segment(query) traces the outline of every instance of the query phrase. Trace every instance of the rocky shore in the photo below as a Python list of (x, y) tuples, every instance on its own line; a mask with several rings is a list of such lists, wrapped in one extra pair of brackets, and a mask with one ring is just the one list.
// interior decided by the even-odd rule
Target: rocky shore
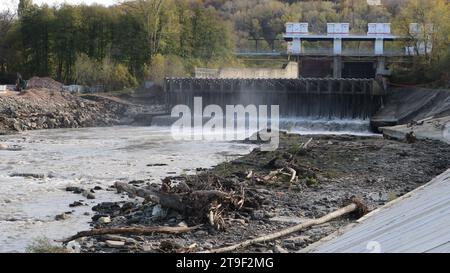
[(0, 95), (0, 134), (5, 134), (28, 130), (63, 128), (95, 127), (129, 124), (133, 122), (136, 115), (143, 112), (156, 112), (161, 111), (162, 106), (144, 106), (130, 103), (114, 98), (93, 95), (82, 97), (78, 95), (45, 88), (36, 88), (20, 92), (10, 92), (4, 95)]
[[(410, 143), (384, 139), (380, 137), (334, 136), (302, 136), (291, 134), (282, 134), (279, 149), (273, 152), (264, 152), (256, 149), (248, 155), (229, 162), (222, 163), (210, 170), (198, 170), (198, 175), (169, 177), (156, 185), (146, 181), (131, 181), (127, 183), (117, 183), (108, 190), (114, 189), (126, 199), (127, 194), (132, 197), (123, 201), (102, 203), (93, 208), (95, 214), (91, 221), (94, 229), (149, 228), (162, 228), (185, 229), (190, 226), (195, 228), (182, 234), (153, 233), (149, 235), (136, 233), (122, 234), (106, 234), (94, 236), (84, 236), (70, 241), (69, 246), (78, 245), (78, 250), (84, 252), (193, 252), (209, 250), (266, 234), (322, 216), (344, 206), (350, 198), (356, 197), (372, 210), (424, 184), (450, 167), (450, 146), (438, 141), (420, 140)], [(277, 240), (255, 244), (238, 252), (296, 252), (354, 221), (354, 216), (345, 217), (295, 233)]]

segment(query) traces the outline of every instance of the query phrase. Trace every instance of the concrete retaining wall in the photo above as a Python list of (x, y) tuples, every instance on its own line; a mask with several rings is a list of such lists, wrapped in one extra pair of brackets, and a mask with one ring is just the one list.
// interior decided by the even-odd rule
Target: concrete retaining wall
[(278, 69), (266, 68), (233, 68), (211, 69), (197, 68), (195, 72), (195, 78), (226, 78), (241, 79), (245, 78), (250, 79), (256, 79), (254, 78), (263, 79), (275, 78), (282, 79), (293, 79), (298, 78), (298, 64), (295, 62), (290, 62), (283, 68)]
[(446, 89), (433, 89), (411, 88), (406, 88), (402, 89), (395, 89), (390, 92), (386, 99), (384, 106), (371, 120), (373, 127), (391, 126), (408, 123), (412, 121), (418, 121), (430, 117), (436, 118), (450, 115), (450, 90)]

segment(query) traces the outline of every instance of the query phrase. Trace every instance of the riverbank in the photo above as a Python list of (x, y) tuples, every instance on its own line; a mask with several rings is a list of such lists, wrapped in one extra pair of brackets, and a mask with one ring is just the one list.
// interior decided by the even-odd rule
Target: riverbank
[(134, 117), (142, 113), (155, 113), (163, 111), (163, 106), (158, 105), (150, 106), (146, 106), (135, 104), (113, 97), (90, 95), (81, 96), (52, 89), (42, 88), (34, 88), (20, 92), (10, 92), (0, 95), (0, 134), (9, 134), (22, 131), (45, 129), (68, 128), (97, 127), (130, 124), (134, 123)]
[[(411, 143), (388, 140), (378, 137), (340, 136), (302, 136), (291, 134), (282, 134), (279, 149), (273, 152), (262, 152), (256, 149), (249, 154), (235, 160), (220, 164), (212, 169), (199, 171), (198, 175), (163, 178), (162, 186), (145, 180), (116, 184), (116, 189), (127, 190), (133, 189), (156, 195), (181, 198), (186, 206), (180, 208), (163, 202), (159, 205), (140, 199), (103, 203), (94, 208), (96, 212), (92, 224), (96, 228), (151, 226), (167, 226), (180, 227), (202, 225), (194, 231), (181, 235), (154, 234), (150, 236), (136, 235), (104, 235), (78, 239), (82, 252), (184, 252), (203, 251), (242, 241), (246, 239), (276, 231), (310, 219), (320, 217), (345, 205), (354, 195), (372, 210), (424, 184), (450, 167), (450, 146), (437, 141), (421, 140)], [(238, 250), (244, 252), (295, 252), (317, 241), (353, 221), (351, 217), (344, 217), (337, 220), (299, 232), (278, 240)], [(210, 194), (218, 191), (224, 194)]]

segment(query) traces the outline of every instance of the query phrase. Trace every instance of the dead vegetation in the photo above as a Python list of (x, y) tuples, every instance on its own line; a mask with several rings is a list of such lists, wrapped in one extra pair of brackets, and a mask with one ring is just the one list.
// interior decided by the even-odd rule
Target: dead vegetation
[(54, 244), (50, 239), (43, 237), (42, 238), (38, 238), (34, 240), (31, 244), (27, 246), (26, 251), (28, 253), (69, 253), (72, 252), (68, 249), (64, 247), (57, 245)]
[(119, 193), (125, 192), (131, 197), (141, 197), (147, 202), (160, 205), (165, 208), (178, 212), (189, 225), (207, 224), (218, 230), (224, 230), (236, 220), (248, 218), (251, 213), (262, 208), (265, 199), (257, 191), (255, 185), (284, 184), (287, 189), (300, 182), (296, 173), (314, 173), (310, 168), (297, 166), (294, 161), (295, 156), (306, 152), (313, 139), (311, 138), (306, 142), (300, 144), (293, 154), (289, 154), (281, 161), (276, 157), (265, 165), (265, 169), (278, 168), (267, 173), (259, 171), (255, 173), (252, 169), (246, 173), (225, 174), (222, 169), (222, 174), (207, 172), (194, 176), (170, 178), (164, 179), (160, 188), (156, 190), (150, 187), (144, 188), (134, 186), (127, 183), (119, 182), (115, 183), (115, 187)]
[(193, 225), (204, 224), (208, 224), (220, 231), (227, 227), (227, 220), (232, 213), (239, 215), (240, 212), (248, 212), (260, 208), (262, 204), (262, 200), (253, 189), (247, 188), (245, 184), (237, 180), (224, 178), (213, 174), (204, 174), (196, 177), (192, 177), (185, 181), (173, 181), (169, 178), (164, 179), (162, 185), (159, 190), (146, 189), (140, 188), (124, 183), (116, 182), (115, 187), (118, 192), (127, 192), (131, 197), (138, 196), (143, 198), (148, 202), (152, 202), (160, 205), (165, 208), (173, 210), (181, 214), (188, 224)]

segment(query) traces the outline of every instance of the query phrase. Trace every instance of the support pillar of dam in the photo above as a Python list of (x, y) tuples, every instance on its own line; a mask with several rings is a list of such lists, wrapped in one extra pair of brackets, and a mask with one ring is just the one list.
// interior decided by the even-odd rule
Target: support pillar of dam
[(342, 58), (339, 56), (334, 56), (333, 59), (333, 78), (342, 78)]
[(376, 69), (376, 75), (386, 76), (390, 76), (391, 75), (391, 71), (390, 70), (386, 68), (386, 57), (380, 56), (378, 58), (377, 56)]

